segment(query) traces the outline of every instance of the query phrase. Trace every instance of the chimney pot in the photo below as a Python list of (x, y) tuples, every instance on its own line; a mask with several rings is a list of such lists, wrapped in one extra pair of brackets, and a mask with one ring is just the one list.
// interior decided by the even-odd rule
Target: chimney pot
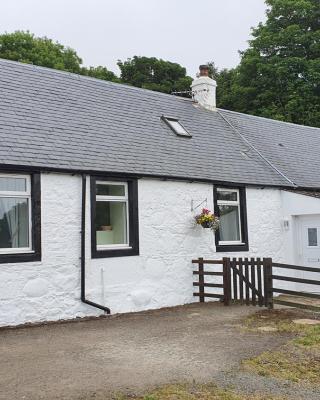
[(200, 76), (209, 76), (209, 69), (208, 65), (200, 65), (199, 68), (200, 72)]

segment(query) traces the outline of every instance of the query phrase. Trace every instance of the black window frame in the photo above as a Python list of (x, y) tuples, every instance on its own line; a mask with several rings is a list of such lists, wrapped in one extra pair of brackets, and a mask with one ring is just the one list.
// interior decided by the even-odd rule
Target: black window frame
[[(135, 256), (139, 255), (139, 226), (138, 203), (138, 182), (136, 178), (102, 176), (92, 176), (90, 177), (91, 221), (91, 258), (105, 258), (112, 257)], [(129, 221), (128, 219), (129, 227), (129, 247), (121, 249), (106, 249), (98, 250), (96, 242), (95, 219), (96, 215), (96, 181), (125, 182), (128, 186), (128, 205)]]
[(246, 191), (245, 187), (234, 186), (216, 185), (214, 187), (214, 213), (220, 218), (219, 208), (217, 201), (217, 193), (218, 189), (233, 189), (239, 191), (240, 219), (240, 224), (242, 244), (220, 244), (220, 234), (218, 229), (215, 233), (215, 243), (217, 252), (240, 252), (249, 251), (248, 229), (247, 220), (247, 212)]
[[(171, 130), (171, 131), (175, 133), (176, 136), (184, 138), (192, 138), (192, 135), (185, 127), (180, 121), (179, 118), (174, 117), (170, 116), (162, 115), (161, 118), (165, 123)], [(185, 132), (185, 134), (182, 134), (177, 131), (172, 125), (170, 122), (174, 122), (178, 123)]]
[(4, 170), (0, 172), (10, 175), (10, 174), (19, 175), (29, 175), (31, 179), (31, 222), (32, 248), (32, 252), (22, 253), (6, 253), (0, 254), (0, 264), (10, 263), (14, 263), (35, 262), (41, 261), (42, 254), (41, 249), (41, 176), (40, 172), (35, 172), (11, 171)]

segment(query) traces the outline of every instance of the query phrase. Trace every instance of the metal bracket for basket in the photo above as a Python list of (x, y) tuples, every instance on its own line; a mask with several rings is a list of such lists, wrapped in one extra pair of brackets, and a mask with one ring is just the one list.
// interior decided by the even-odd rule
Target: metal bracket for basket
[(191, 212), (195, 211), (197, 209), (203, 205), (204, 203), (206, 207), (207, 205), (207, 199), (206, 197), (203, 201), (196, 205), (194, 205), (195, 201), (193, 200), (191, 200)]

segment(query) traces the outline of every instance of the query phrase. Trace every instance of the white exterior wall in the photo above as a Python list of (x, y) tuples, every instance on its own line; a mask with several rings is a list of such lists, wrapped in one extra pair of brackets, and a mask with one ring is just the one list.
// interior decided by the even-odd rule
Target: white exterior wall
[(299, 242), (301, 242), (301, 238), (299, 238), (299, 216), (320, 215), (320, 199), (299, 194), (287, 191), (281, 191), (283, 220), (288, 220), (289, 226), (284, 235), (285, 243), (285, 250), (288, 255), (287, 262), (294, 264), (301, 264), (301, 254), (299, 254)]
[[(207, 198), (207, 207), (213, 209), (213, 185), (207, 184), (141, 179), (139, 183), (139, 208), (140, 256), (97, 259), (90, 259), (90, 204), (87, 205), (87, 230), (86, 234), (87, 252), (86, 262), (87, 280), (87, 298), (110, 307), (112, 313), (136, 311), (188, 303), (199, 300), (192, 296), (193, 291), (192, 258), (202, 257), (219, 258), (223, 256), (242, 256), (271, 257), (277, 261), (284, 261), (284, 237), (280, 223), (282, 216), (280, 189), (247, 189), (247, 205), (250, 253), (215, 253), (214, 238), (210, 230), (194, 226), (191, 209), (191, 199), (196, 205)], [(41, 174), (42, 218), (42, 261), (16, 264), (0, 264), (0, 326), (79, 317), (101, 314), (101, 311), (80, 302), (80, 234), (81, 212), (81, 177), (62, 174)], [(89, 184), (86, 198), (89, 202)]]
[[(308, 258), (305, 253), (306, 249), (304, 244), (304, 240), (302, 236), (302, 224), (306, 217), (310, 221), (319, 221), (320, 217), (320, 199), (287, 191), (281, 191), (282, 205), (282, 219), (288, 221), (288, 227), (284, 231), (284, 246), (286, 257), (286, 262), (296, 265), (300, 265), (319, 268), (319, 262), (313, 263), (308, 263)], [(299, 283), (275, 281), (277, 287), (285, 287), (286, 289), (293, 290), (319, 293), (319, 286), (311, 285), (307, 285)], [(318, 280), (320, 276), (319, 273), (291, 270), (277, 269), (276, 272), (279, 275), (291, 276), (305, 279)], [(316, 248), (316, 256), (319, 257), (320, 253)]]

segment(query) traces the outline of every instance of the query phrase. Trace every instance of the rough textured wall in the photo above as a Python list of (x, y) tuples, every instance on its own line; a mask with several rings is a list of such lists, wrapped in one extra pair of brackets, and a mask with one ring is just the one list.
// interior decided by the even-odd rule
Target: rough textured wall
[[(204, 257), (219, 258), (223, 256), (269, 256), (279, 261), (283, 260), (283, 243), (280, 220), (281, 216), (280, 191), (271, 189), (247, 189), (247, 195), (250, 253), (215, 253), (214, 240), (212, 232), (193, 225), (191, 207), (191, 199), (197, 205), (207, 198), (207, 207), (213, 209), (213, 190), (210, 184), (191, 183), (142, 179), (139, 184), (140, 256), (99, 259), (90, 260), (89, 203), (87, 207), (87, 297), (110, 307), (112, 313), (134, 311), (176, 305), (196, 301), (193, 295), (191, 258)], [(0, 325), (13, 325), (29, 322), (61, 319), (89, 315), (99, 315), (100, 311), (80, 303), (80, 228), (81, 206), (81, 177), (59, 174), (42, 174), (42, 261), (34, 263), (8, 264), (0, 264)], [(89, 189), (86, 198), (89, 200)]]
[(182, 304), (194, 301), (192, 284), (193, 280), (191, 259), (195, 257), (212, 255), (215, 250), (213, 236), (211, 231), (194, 226), (191, 209), (191, 200), (197, 205), (207, 199), (207, 205), (212, 209), (213, 195), (212, 185), (203, 184), (166, 181), (146, 180), (139, 180), (139, 187), (140, 256), (88, 260), (87, 264), (88, 278), (88, 297), (110, 306), (112, 312), (121, 312), (134, 311)]
[(30, 322), (71, 318), (88, 314), (97, 314), (95, 310), (85, 306), (80, 301), (80, 225), (81, 203), (81, 182), (80, 177), (73, 177), (69, 175), (57, 174), (42, 174), (41, 178), (42, 222), (42, 261), (16, 264), (0, 264), (0, 325), (12, 325)]
[[(113, 312), (127, 312), (175, 305), (197, 301), (192, 295), (193, 291), (192, 284), (193, 280), (191, 259), (200, 257), (217, 259), (224, 256), (261, 257), (271, 257), (279, 262), (283, 260), (283, 236), (281, 228), (281, 204), (280, 191), (273, 189), (247, 189), (247, 200), (250, 252), (232, 253), (215, 253), (214, 237), (210, 230), (194, 226), (191, 209), (191, 200), (196, 205), (207, 199), (207, 207), (213, 210), (213, 194), (212, 185), (206, 184), (149, 180), (139, 180), (140, 255), (136, 257), (91, 260), (87, 260), (88, 281), (88, 297), (109, 306)], [(202, 206), (196, 210), (201, 211)]]

